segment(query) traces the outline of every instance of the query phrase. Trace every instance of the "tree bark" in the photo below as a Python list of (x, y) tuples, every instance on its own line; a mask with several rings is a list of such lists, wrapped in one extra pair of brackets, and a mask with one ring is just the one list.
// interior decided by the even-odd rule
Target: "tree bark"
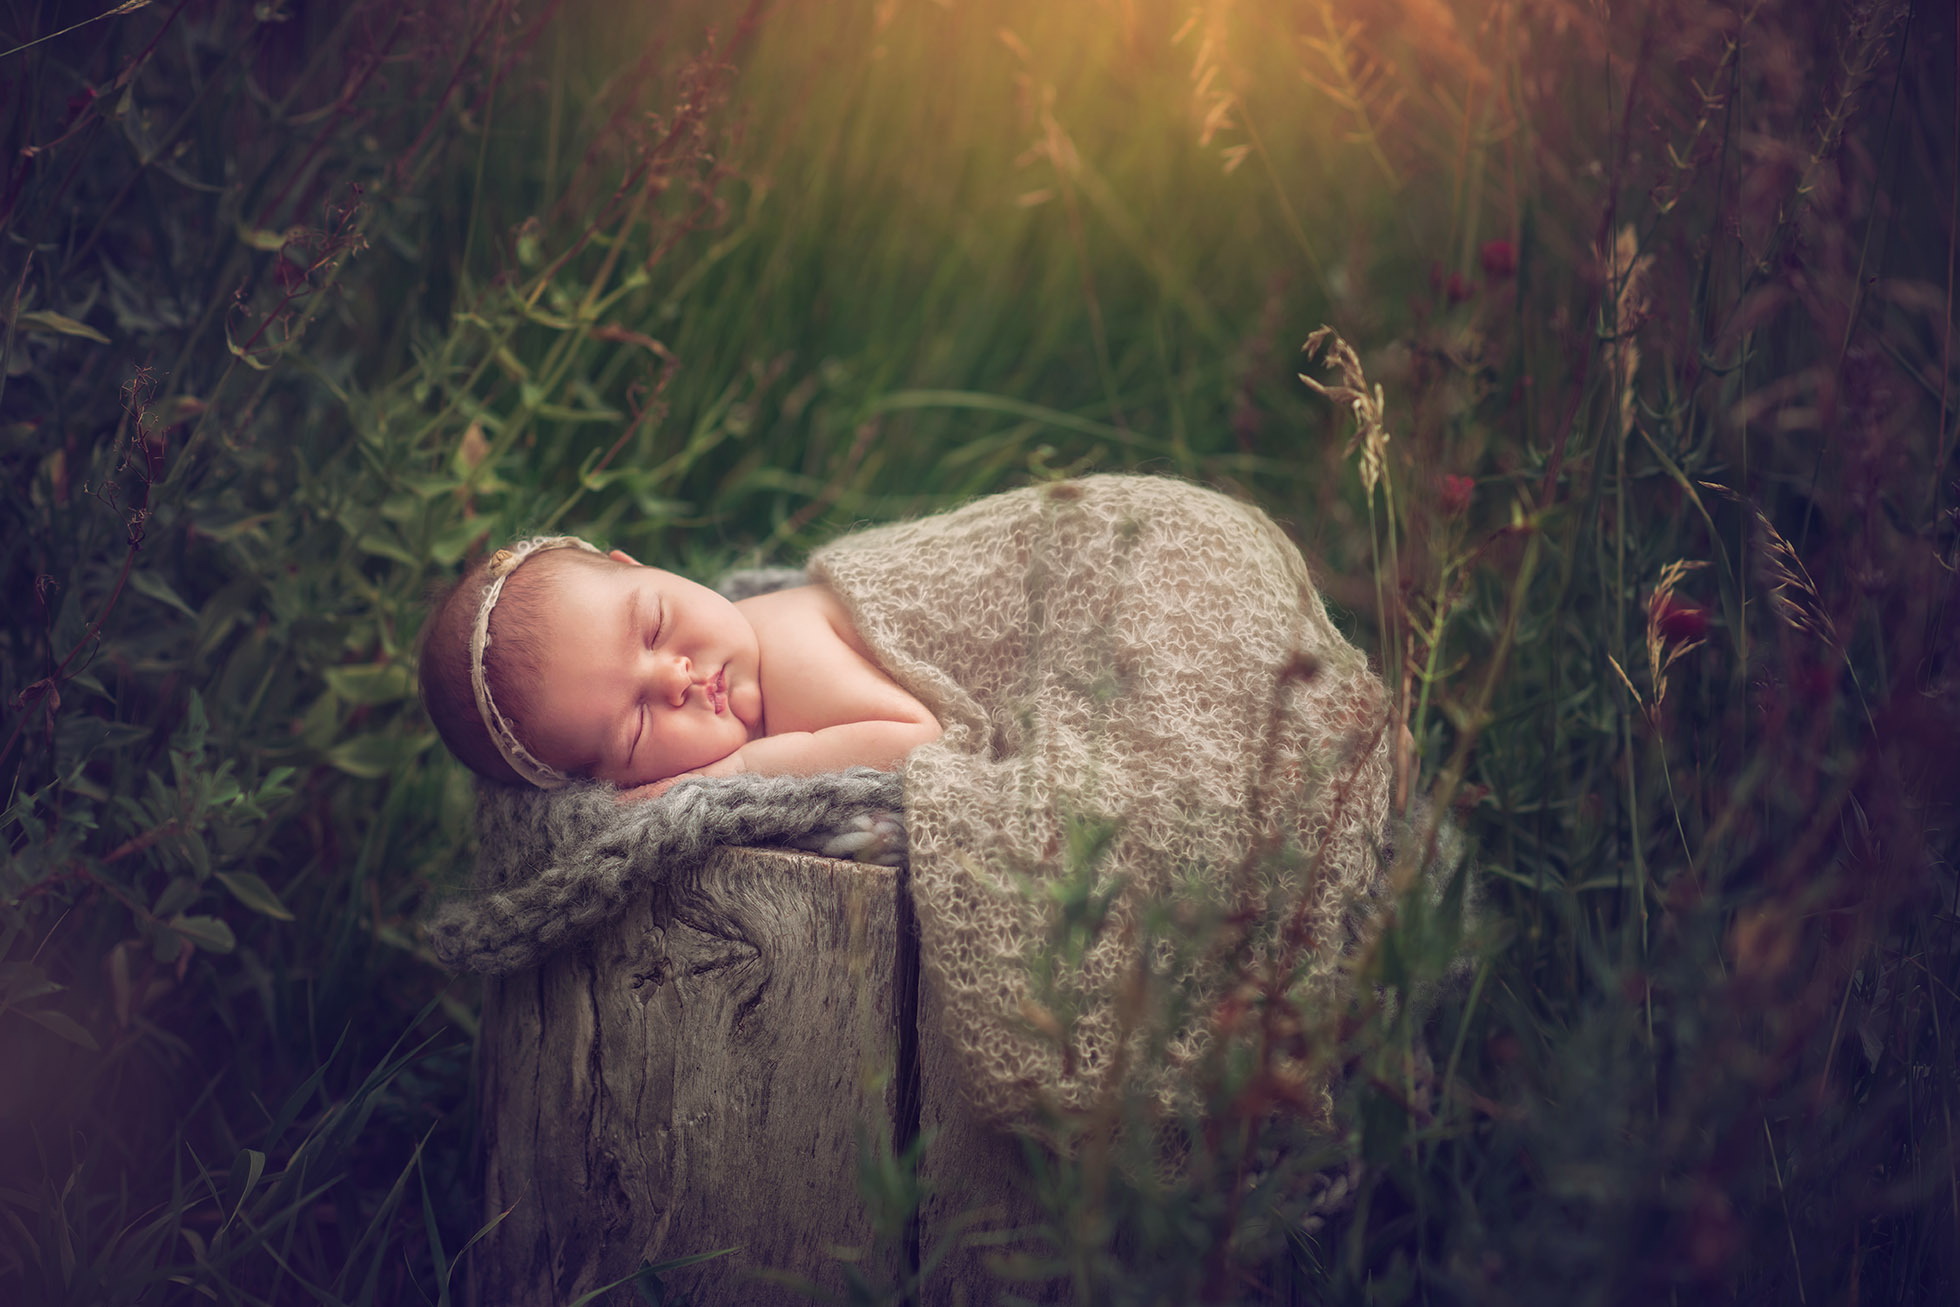
[[(971, 1119), (960, 1092), (957, 1061), (938, 1033), (937, 1000), (920, 978), (916, 932), (900, 875), (888, 869), (771, 850), (722, 849), (690, 883), (670, 885), (540, 968), (487, 981), (480, 1045), (486, 1220), (501, 1219), (472, 1256), (472, 1288), (480, 1307), (567, 1303), (651, 1264), (732, 1248), (731, 1254), (658, 1273), (663, 1287), (696, 1305), (809, 1303), (790, 1280), (842, 1292), (848, 1264), (871, 1284), (901, 1286), (937, 1251), (918, 1298), (920, 1304), (989, 1303), (1003, 1287), (986, 1265), (1004, 1246), (975, 1236), (1031, 1226), (1041, 1209), (1027, 1193), (1019, 1144)], [(928, 1194), (913, 1208), (899, 1191), (868, 1204), (859, 1182), (860, 1156), (902, 1155), (923, 1127), (935, 1133), (919, 1167)], [(1012, 1280), (1004, 1287), (1038, 1300), (1059, 1286)], [(620, 1305), (642, 1302), (629, 1282), (596, 1300)]]

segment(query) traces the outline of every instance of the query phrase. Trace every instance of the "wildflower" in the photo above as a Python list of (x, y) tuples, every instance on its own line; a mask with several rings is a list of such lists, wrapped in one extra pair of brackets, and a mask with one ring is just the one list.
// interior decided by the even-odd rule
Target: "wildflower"
[(1508, 280), (1515, 275), (1517, 267), (1517, 256), (1515, 248), (1510, 241), (1499, 239), (1486, 242), (1480, 247), (1480, 261), (1486, 276), (1494, 281)]
[(1449, 303), (1456, 304), (1466, 301), (1476, 293), (1476, 286), (1458, 273), (1450, 273), (1445, 286), (1445, 293)]
[(1682, 559), (1666, 564), (1648, 601), (1645, 640), (1653, 696), (1651, 702), (1644, 700), (1617, 659), (1609, 654), (1607, 659), (1649, 721), (1659, 728), (1659, 715), (1667, 689), (1667, 675), (1674, 663), (1703, 644), (1708, 624), (1705, 610), (1677, 601), (1673, 592), (1688, 573), (1706, 566), (1706, 562)]
[(1438, 480), (1441, 510), (1446, 517), (1455, 517), (1466, 511), (1471, 501), (1476, 483), (1472, 477), (1444, 473)]
[(1676, 661), (1703, 644), (1707, 625), (1705, 611), (1676, 602), (1673, 591), (1689, 572), (1707, 566), (1704, 561), (1676, 560), (1663, 568), (1655, 590), (1649, 601), (1646, 643), (1654, 694), (1653, 709), (1657, 714), (1666, 694), (1666, 673)]
[(1319, 354), (1322, 345), (1330, 341), (1329, 361), (1341, 373), (1342, 385), (1326, 386), (1303, 373), (1298, 374), (1301, 380), (1326, 398), (1349, 404), (1356, 418), (1356, 431), (1343, 452), (1345, 456), (1361, 449), (1360, 470), (1364, 488), (1370, 495), (1384, 474), (1385, 448), (1391, 437), (1383, 425), (1384, 394), (1379, 384), (1370, 389), (1354, 349), (1330, 327), (1324, 325), (1310, 334), (1302, 349), (1309, 361)]
[(1657, 606), (1656, 621), (1660, 634), (1667, 642), (1692, 643), (1704, 639), (1708, 628), (1708, 614), (1706, 609), (1690, 604), (1683, 603), (1671, 596), (1660, 599)]

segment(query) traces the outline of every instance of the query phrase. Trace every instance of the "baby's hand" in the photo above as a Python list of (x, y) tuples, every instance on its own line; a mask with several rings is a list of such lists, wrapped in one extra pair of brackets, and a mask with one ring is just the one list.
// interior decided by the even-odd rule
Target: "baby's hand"
[(711, 777), (735, 775), (748, 770), (738, 751), (706, 766), (634, 788), (620, 791), (616, 796), (616, 802), (625, 803), (658, 797), (681, 780), (698, 777)]

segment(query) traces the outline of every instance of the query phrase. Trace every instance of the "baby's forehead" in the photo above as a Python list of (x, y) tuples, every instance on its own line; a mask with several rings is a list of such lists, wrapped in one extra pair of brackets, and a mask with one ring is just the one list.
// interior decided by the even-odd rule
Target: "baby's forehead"
[(558, 549), (532, 556), (508, 576), (490, 617), (492, 633), (536, 639), (561, 626), (569, 615), (568, 607), (587, 609), (610, 601), (609, 590), (616, 583), (610, 574), (623, 566), (605, 557), (568, 549)]
[(527, 590), (535, 599), (565, 594), (575, 590), (587, 590), (594, 585), (603, 585), (622, 578), (629, 566), (608, 557), (580, 550), (560, 549), (538, 555), (529, 560), (512, 575), (505, 588)]

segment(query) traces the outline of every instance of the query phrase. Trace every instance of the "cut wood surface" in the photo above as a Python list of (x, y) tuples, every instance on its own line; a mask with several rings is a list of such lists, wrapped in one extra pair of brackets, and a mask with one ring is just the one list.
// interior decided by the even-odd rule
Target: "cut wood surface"
[[(915, 929), (895, 871), (775, 850), (724, 849), (689, 883), (670, 885), (539, 969), (487, 980), (480, 1052), (486, 1219), (503, 1218), (472, 1257), (472, 1285), (479, 1307), (562, 1305), (651, 1264), (732, 1247), (733, 1253), (661, 1274), (662, 1284), (695, 1305), (810, 1303), (785, 1277), (840, 1291), (845, 1282), (840, 1253), (873, 1283), (898, 1284), (923, 1253), (942, 1252), (926, 1279), (921, 1304), (991, 1303), (1002, 1289), (1039, 1301), (1052, 1286), (995, 1280), (985, 1262), (1001, 1252), (1000, 1234), (1037, 1220), (1018, 1143), (971, 1120), (960, 1097), (958, 1064), (938, 1034), (936, 997), (921, 983)], [(920, 1171), (929, 1192), (911, 1223), (887, 1217), (882, 1232), (859, 1191), (859, 1155), (867, 1143), (903, 1151), (924, 1127), (933, 1134)], [(626, 1284), (597, 1301), (622, 1305), (644, 1301)]]

